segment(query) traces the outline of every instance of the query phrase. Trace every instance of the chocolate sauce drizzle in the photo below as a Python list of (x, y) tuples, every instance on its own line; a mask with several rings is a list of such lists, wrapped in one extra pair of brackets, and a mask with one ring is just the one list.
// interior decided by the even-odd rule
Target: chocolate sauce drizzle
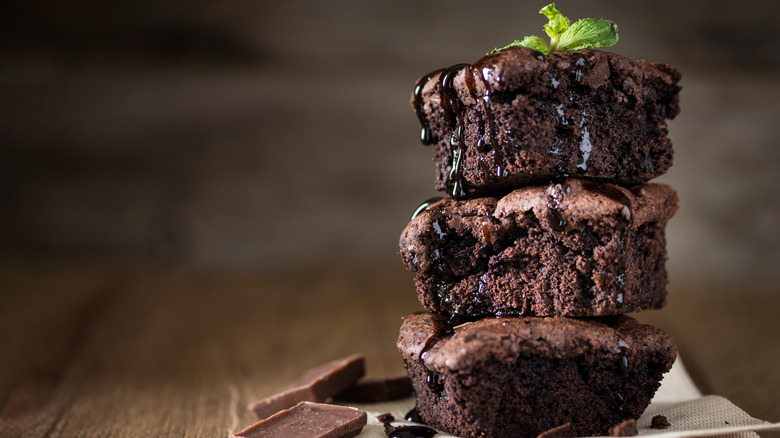
[[(492, 150), (494, 155), (493, 160), (496, 165), (497, 170), (495, 176), (498, 178), (506, 176), (506, 170), (497, 165), (503, 161), (503, 156), (500, 149), (498, 139), (498, 126), (494, 116), (491, 97), (491, 93), (485, 73), (490, 71), (486, 66), (490, 58), (486, 56), (482, 58), (472, 65), (470, 69), (471, 75), (467, 76), (466, 82), (473, 99), (478, 102), (480, 98), (477, 93), (477, 89), (475, 78), (479, 78), (485, 90), (481, 98), (483, 105), (485, 116), (485, 120), (481, 120), (482, 131), (483, 137), (481, 137), (477, 144), (478, 148), (485, 152)], [(489, 143), (484, 143), (483, 136), (487, 136)]]
[(432, 135), (428, 121), (423, 108), (422, 93), (424, 87), (431, 78), (437, 74), (443, 71), (443, 69), (438, 69), (422, 77), (417, 83), (414, 90), (414, 104), (416, 113), (421, 125), (421, 132), (420, 136), (421, 142), (425, 145), (431, 145), (435, 140)]
[[(385, 435), (389, 438), (431, 438), (438, 432), (429, 427), (420, 425), (404, 426), (394, 426), (390, 423), (395, 420), (393, 416), (389, 414), (385, 414), (376, 418), (383, 423)], [(406, 414), (406, 420), (419, 423), (421, 420), (417, 411), (417, 406), (413, 410)]]
[(426, 340), (420, 353), (419, 358), (422, 362), (426, 353), (433, 345), (435, 343), (439, 341), (445, 337), (454, 333), (454, 329), (446, 320), (442, 315), (434, 315), (432, 322), (434, 326), (434, 334), (427, 339)]
[(627, 373), (628, 368), (629, 364), (628, 357), (628, 350), (629, 348), (627, 343), (623, 339), (619, 339), (618, 346), (620, 353), (619, 355), (621, 368), (623, 369), (624, 373)]
[(430, 208), (431, 205), (444, 198), (440, 197), (432, 197), (422, 202), (415, 210), (412, 215), (410, 220), (414, 219), (422, 213)]
[[(423, 362), (424, 358), (428, 351), (433, 345), (444, 337), (454, 333), (454, 329), (442, 315), (435, 315), (432, 321), (434, 328), (434, 332), (425, 342), (419, 356), (419, 360)], [(431, 391), (438, 392), (442, 392), (444, 389), (444, 382), (441, 375), (433, 371), (426, 368), (426, 384)], [(416, 420), (408, 420), (412, 421)]]
[[(425, 86), (435, 75), (439, 74), (438, 89), (442, 109), (447, 115), (453, 133), (448, 142), (450, 157), (450, 168), (446, 180), (447, 191), (453, 198), (460, 199), (467, 197), (463, 167), (467, 146), (465, 141), (466, 113), (467, 107), (459, 97), (454, 85), (454, 77), (464, 70), (468, 70), (464, 76), (464, 83), (477, 108), (482, 101), (484, 116), (478, 122), (480, 133), (475, 147), (482, 155), (492, 152), (495, 172), (491, 177), (497, 179), (507, 175), (507, 171), (500, 164), (503, 160), (498, 140), (498, 128), (492, 108), (490, 90), (485, 75), (489, 58), (485, 56), (472, 65), (468, 64), (457, 64), (445, 69), (440, 69), (423, 76), (416, 85), (414, 92), (414, 104), (421, 127), (421, 142), (428, 146), (441, 139), (435, 139), (423, 107), (422, 91)], [(486, 174), (490, 166), (484, 162), (485, 158), (480, 157), (479, 167)], [(477, 80), (481, 81), (484, 90), (484, 94), (479, 94)], [(479, 110), (472, 113), (479, 118)]]
[(554, 231), (565, 231), (567, 227), (568, 223), (564, 217), (560, 207), (564, 199), (565, 193), (569, 191), (570, 187), (566, 184), (559, 183), (552, 186), (550, 192), (547, 196), (547, 219), (550, 226)]
[(422, 418), (420, 417), (418, 408), (415, 404), (415, 407), (410, 410), (410, 411), (406, 413), (405, 417), (404, 417), (406, 421), (418, 423), (423, 423)]
[(431, 370), (427, 370), (426, 379), (426, 383), (428, 388), (435, 392), (441, 392), (444, 388), (444, 384), (442, 380), (440, 375)]
[[(629, 360), (628, 355), (629, 347), (626, 341), (620, 338), (618, 342), (619, 357), (619, 361), (622, 372), (624, 376), (627, 376), (629, 372)], [(617, 395), (619, 402), (619, 408), (621, 412), (625, 411), (626, 402), (625, 397), (622, 392), (618, 392)], [(625, 382), (624, 385), (623, 392), (625, 392)]]
[(437, 431), (429, 427), (425, 426), (400, 426), (394, 428), (390, 433), (386, 433), (389, 438), (431, 438), (437, 434)]
[(439, 88), (441, 96), (441, 105), (445, 113), (449, 115), (451, 125), (455, 127), (453, 135), (450, 139), (451, 167), (446, 182), (448, 192), (453, 198), (460, 199), (467, 195), (463, 185), (464, 177), (461, 166), (465, 153), (465, 124), (466, 108), (458, 96), (454, 84), (454, 78), (463, 69), (470, 68), (470, 64), (457, 64), (443, 71), (439, 78)]

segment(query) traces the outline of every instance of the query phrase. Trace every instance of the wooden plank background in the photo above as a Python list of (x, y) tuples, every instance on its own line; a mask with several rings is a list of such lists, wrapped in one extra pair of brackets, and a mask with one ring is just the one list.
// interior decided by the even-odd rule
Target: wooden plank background
[[(401, 359), (394, 345), (402, 316), (419, 309), (408, 274), (401, 269), (317, 269), (259, 272), (132, 269), (124, 268), (7, 268), (0, 270), (4, 293), (0, 295), (0, 426), (3, 437), (60, 437), (225, 436), (255, 421), (245, 405), (283, 388), (306, 369), (332, 359), (359, 352), (366, 354), (368, 375), (380, 376), (402, 371)], [(667, 309), (637, 315), (641, 320), (661, 326), (674, 336), (683, 357), (704, 392), (724, 395), (757, 418), (780, 421), (777, 393), (780, 377), (776, 370), (780, 352), (776, 339), (780, 324), (775, 314), (780, 302), (775, 295), (744, 291), (739, 295), (704, 291), (673, 291)]]

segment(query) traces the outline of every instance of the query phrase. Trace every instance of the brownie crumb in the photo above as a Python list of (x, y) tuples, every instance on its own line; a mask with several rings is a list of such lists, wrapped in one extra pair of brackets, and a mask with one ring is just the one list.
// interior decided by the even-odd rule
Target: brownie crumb
[(395, 419), (393, 415), (389, 413), (385, 413), (380, 415), (376, 416), (377, 420), (382, 423), (388, 423), (394, 421)]
[(637, 423), (635, 419), (628, 419), (614, 426), (609, 429), (609, 435), (615, 437), (635, 436), (638, 435)]
[(383, 377), (363, 378), (350, 387), (333, 396), (334, 401), (362, 403), (372, 403), (395, 400), (412, 395), (412, 385), (407, 373), (400, 374)]
[(536, 438), (572, 438), (578, 435), (572, 430), (570, 421), (560, 426), (555, 427), (539, 434)]
[[(665, 416), (661, 415), (657, 415), (652, 418), (650, 427), (654, 429), (664, 429), (670, 427), (671, 425), (667, 418)], [(728, 424), (727, 420), (726, 423)]]

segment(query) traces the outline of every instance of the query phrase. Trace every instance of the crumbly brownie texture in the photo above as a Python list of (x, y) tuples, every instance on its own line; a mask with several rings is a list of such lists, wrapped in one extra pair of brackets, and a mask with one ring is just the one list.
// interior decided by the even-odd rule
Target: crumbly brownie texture
[(455, 323), (490, 315), (583, 316), (604, 316), (662, 307), (665, 303), (667, 275), (664, 225), (677, 209), (677, 194), (671, 187), (658, 184), (637, 185), (627, 189), (619, 186), (572, 179), (549, 185), (521, 188), (502, 198), (482, 198), (459, 201), (447, 198), (432, 204), (409, 223), (401, 235), (400, 250), (405, 266), (416, 273), (415, 282), (419, 300), (427, 310), (445, 315)]
[(659, 329), (641, 324), (626, 316), (586, 319), (524, 317), (488, 318), (452, 328), (441, 315), (425, 313), (408, 316), (401, 327), (398, 343), (416, 392), (419, 415), (426, 424), (462, 437), (532, 437), (550, 429), (570, 422), (572, 430), (579, 436), (606, 434), (610, 427), (630, 418), (638, 418), (647, 406), (658, 387), (663, 374), (670, 369), (676, 357), (676, 349), (671, 338)]
[(423, 143), (434, 144), (434, 159), (436, 166), (436, 189), (460, 198), (504, 193), (517, 187), (552, 179), (571, 176), (628, 185), (646, 182), (666, 172), (671, 165), (673, 152), (665, 121), (679, 114), (679, 74), (672, 66), (639, 60), (635, 61), (615, 54), (592, 50), (556, 52), (546, 57), (528, 48), (514, 48), (487, 55), (472, 65), (463, 64), (429, 74), (419, 81), (411, 100), (423, 127)]

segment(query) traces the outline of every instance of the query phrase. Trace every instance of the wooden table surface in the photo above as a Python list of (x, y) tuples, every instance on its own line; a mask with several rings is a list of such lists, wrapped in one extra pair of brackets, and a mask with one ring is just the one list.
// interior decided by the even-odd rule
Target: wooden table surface
[[(357, 352), (365, 353), (368, 375), (383, 375), (402, 370), (402, 363), (394, 344), (402, 316), (419, 308), (410, 277), (400, 266), (314, 267), (267, 272), (112, 267), (32, 267), (7, 265), (0, 267), (0, 434), (4, 437), (204, 437), (225, 436), (254, 422), (245, 404), (280, 389), (303, 370), (324, 361)], [(643, 321), (655, 323), (673, 333), (686, 363), (705, 392), (726, 396), (756, 418), (780, 422), (780, 342), (780, 320), (776, 315), (780, 300), (777, 294), (746, 290), (730, 294), (714, 291), (672, 290), (667, 308), (638, 315)]]

